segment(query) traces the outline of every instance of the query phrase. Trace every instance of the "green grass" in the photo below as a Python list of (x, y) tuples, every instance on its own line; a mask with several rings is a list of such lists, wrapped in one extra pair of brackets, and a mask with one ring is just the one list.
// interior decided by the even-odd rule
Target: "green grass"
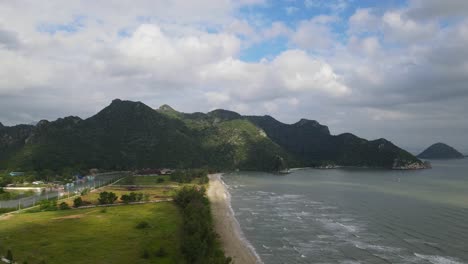
[[(125, 194), (129, 194), (131, 192), (141, 193), (149, 195), (149, 201), (156, 200), (163, 198), (171, 198), (175, 194), (176, 188), (155, 187), (151, 188), (142, 188), (130, 189), (126, 187), (118, 186), (109, 186), (98, 189), (99, 191), (89, 193), (83, 196), (81, 196), (83, 200), (89, 202), (93, 204), (98, 204), (98, 200), (100, 192), (113, 192), (118, 196), (118, 200), (114, 203), (121, 203), (120, 197)], [(73, 203), (73, 198), (65, 201), (71, 206)]]
[[(48, 212), (16, 214), (6, 219), (0, 219), (0, 254), (5, 255), (7, 250), (11, 248), (14, 258), (19, 262), (38, 263), (44, 260), (46, 264), (101, 263), (117, 264), (140, 263), (184, 263), (180, 250), (180, 230), (182, 222), (178, 208), (171, 202), (153, 204), (133, 205), (105, 208), (106, 212), (102, 212), (103, 208), (95, 208)], [(162, 246), (167, 253), (167, 257), (156, 257), (156, 252)], [(137, 229), (136, 226), (142, 221), (149, 222), (149, 228)], [(145, 249), (149, 254), (148, 260), (142, 257)]]
[[(172, 182), (169, 175), (155, 175), (153, 176), (129, 176), (123, 179), (116, 184), (119, 185), (166, 185), (170, 184), (171, 185), (175, 185), (179, 184), (176, 182)], [(161, 182), (158, 182), (158, 179), (162, 179), (165, 181)]]

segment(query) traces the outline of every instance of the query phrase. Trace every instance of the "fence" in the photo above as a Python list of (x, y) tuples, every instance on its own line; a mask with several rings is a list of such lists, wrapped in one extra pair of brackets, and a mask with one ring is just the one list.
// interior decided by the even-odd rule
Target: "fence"
[(64, 185), (63, 189), (45, 188), (40, 192), (31, 196), (26, 197), (13, 200), (0, 200), (0, 208), (12, 208), (21, 209), (33, 206), (37, 203), (42, 200), (59, 198), (64, 198), (75, 195), (88, 188), (91, 189), (95, 189), (103, 186), (108, 185), (125, 177), (131, 174), (128, 172), (111, 172), (105, 173), (98, 174), (94, 177), (86, 178), (86, 180), (80, 181), (76, 181), (73, 183)]

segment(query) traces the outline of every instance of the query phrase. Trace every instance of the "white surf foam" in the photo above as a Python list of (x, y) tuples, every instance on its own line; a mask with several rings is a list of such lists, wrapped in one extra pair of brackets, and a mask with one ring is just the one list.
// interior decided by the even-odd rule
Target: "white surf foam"
[(222, 178), (222, 174), (218, 176), (221, 183), (224, 185), (226, 194), (226, 199), (229, 209), (231, 215), (234, 221), (236, 228), (236, 232), (238, 236), (241, 240), (253, 254), (256, 258), (258, 263), (263, 264), (265, 263), (261, 260), (261, 259), (256, 250), (250, 242), (245, 236), (237, 219), (235, 216), (235, 213), (232, 207), (231, 200), (231, 195), (229, 191), (228, 185), (224, 182)]
[(423, 259), (430, 262), (430, 263), (437, 264), (464, 264), (464, 262), (458, 261), (460, 260), (454, 258), (441, 256), (435, 255), (426, 255), (415, 253), (414, 254), (415, 256), (421, 259)]

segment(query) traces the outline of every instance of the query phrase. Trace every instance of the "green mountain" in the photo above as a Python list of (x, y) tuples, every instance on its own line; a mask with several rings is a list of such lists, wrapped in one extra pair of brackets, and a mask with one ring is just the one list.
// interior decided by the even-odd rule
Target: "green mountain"
[(61, 118), (53, 122), (41, 121), (35, 126), (21, 125), (10, 127), (0, 126), (0, 169), (43, 171), (48, 169), (61, 172), (87, 168), (118, 169), (129, 169), (151, 167), (171, 167), (175, 168), (198, 167), (207, 167), (223, 170), (236, 169), (274, 171), (285, 167), (334, 165), (380, 167), (387, 168), (423, 168), (423, 163), (412, 155), (383, 139), (368, 141), (357, 137), (351, 134), (331, 135), (328, 128), (314, 121), (304, 119), (292, 125), (284, 124), (269, 116), (242, 116), (235, 112), (224, 110), (215, 110), (208, 113), (181, 113), (166, 105), (155, 110), (140, 102), (123, 101), (116, 99), (107, 107), (95, 115), (85, 120), (75, 117)]
[(459, 159), (464, 158), (464, 155), (452, 147), (446, 144), (442, 143), (435, 143), (418, 155), (419, 158), (426, 159)]
[(270, 116), (248, 116), (246, 118), (264, 130), (271, 139), (276, 142), (295, 157), (303, 164), (307, 166), (322, 166), (330, 165), (351, 166), (370, 167), (393, 168), (404, 168), (411, 165), (417, 167), (421, 165), (421, 161), (406, 151), (399, 148), (390, 142), (384, 139), (369, 141), (348, 133), (335, 136), (330, 134), (328, 127), (320, 124), (316, 121), (303, 119), (296, 123), (291, 125), (281, 123)]

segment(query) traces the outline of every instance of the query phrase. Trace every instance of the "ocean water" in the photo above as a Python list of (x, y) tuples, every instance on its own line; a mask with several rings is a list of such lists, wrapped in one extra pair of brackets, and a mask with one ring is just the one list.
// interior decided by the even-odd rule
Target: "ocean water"
[(228, 186), (233, 210), (245, 236), (255, 248), (264, 263), (270, 264), (283, 263), (416, 263), (450, 264), (468, 263), (468, 160), (433, 161), (433, 170), (405, 171), (376, 170), (364, 169), (339, 169), (329, 170), (307, 169), (296, 170), (288, 175), (281, 175), (253, 172), (240, 172), (224, 174), (223, 179)]

